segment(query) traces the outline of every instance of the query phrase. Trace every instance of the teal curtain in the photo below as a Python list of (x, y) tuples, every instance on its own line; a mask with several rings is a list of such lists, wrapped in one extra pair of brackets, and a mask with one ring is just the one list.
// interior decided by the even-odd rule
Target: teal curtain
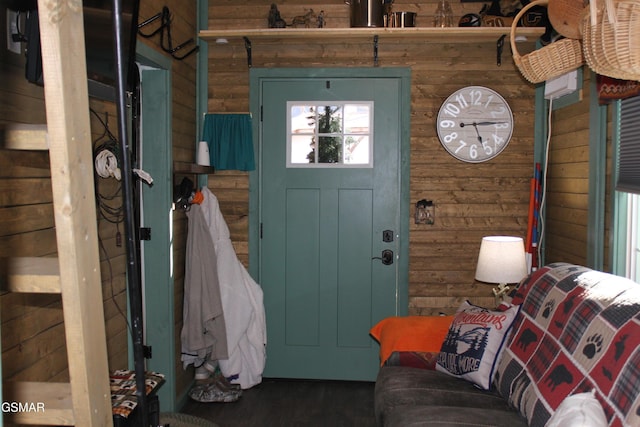
[(211, 165), (218, 170), (233, 170), (250, 171), (255, 169), (251, 115), (247, 114), (206, 114), (204, 118), (203, 135), (201, 139), (208, 142)]

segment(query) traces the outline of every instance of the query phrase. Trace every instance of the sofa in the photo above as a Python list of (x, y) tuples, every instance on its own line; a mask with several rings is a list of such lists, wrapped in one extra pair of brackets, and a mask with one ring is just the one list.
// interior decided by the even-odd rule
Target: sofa
[[(455, 314), (439, 350), (426, 358), (421, 352), (423, 364), (406, 363), (411, 352), (406, 348), (395, 351), (381, 365), (375, 384), (375, 415), (378, 426), (528, 426), (575, 425), (640, 426), (640, 285), (621, 277), (566, 263), (554, 263), (541, 268), (523, 279), (500, 309), (479, 308), (467, 303)], [(492, 333), (491, 327), (499, 324), (502, 328), (496, 336), (484, 336)], [(478, 355), (478, 347), (486, 349), (478, 360), (468, 354)]]

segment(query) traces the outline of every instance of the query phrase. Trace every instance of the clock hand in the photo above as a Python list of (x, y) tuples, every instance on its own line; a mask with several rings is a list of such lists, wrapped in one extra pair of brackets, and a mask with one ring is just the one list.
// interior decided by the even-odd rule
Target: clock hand
[(491, 125), (504, 124), (508, 122), (498, 122), (484, 121), (486, 122), (481, 122), (475, 123), (479, 126)]
[(489, 125), (504, 124), (508, 122), (496, 122), (488, 121), (484, 121), (482, 122), (464, 123), (460, 123), (461, 128), (462, 127), (467, 126), (484, 126)]
[(460, 126), (460, 127), (469, 126), (469, 125), (473, 126), (476, 132), (477, 136), (477, 140), (483, 145), (484, 145), (484, 143), (477, 127), (478, 124), (475, 122), (468, 124), (470, 123), (462, 123), (461, 121)]

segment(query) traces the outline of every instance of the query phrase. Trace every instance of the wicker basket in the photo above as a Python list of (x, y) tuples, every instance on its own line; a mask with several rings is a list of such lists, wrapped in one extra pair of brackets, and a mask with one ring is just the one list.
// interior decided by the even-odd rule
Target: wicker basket
[(602, 1), (591, 0), (589, 8), (589, 13), (584, 16), (582, 21), (583, 45), (584, 55), (589, 66), (595, 73), (615, 78), (629, 80), (640, 80), (640, 2), (636, 0), (608, 0)]
[(583, 0), (548, 0), (548, 5), (547, 10), (549, 20), (555, 30), (564, 37), (575, 39), (582, 39), (581, 31), (582, 19), (586, 11), (588, 2)]
[(517, 49), (516, 42), (516, 34), (517, 24), (528, 9), (535, 6), (546, 5), (548, 0), (537, 0), (524, 6), (516, 16), (511, 26), (510, 41), (514, 61), (523, 76), (531, 83), (539, 83), (561, 75), (578, 68), (584, 63), (584, 59), (580, 40), (567, 38), (556, 41), (525, 55), (520, 55)]

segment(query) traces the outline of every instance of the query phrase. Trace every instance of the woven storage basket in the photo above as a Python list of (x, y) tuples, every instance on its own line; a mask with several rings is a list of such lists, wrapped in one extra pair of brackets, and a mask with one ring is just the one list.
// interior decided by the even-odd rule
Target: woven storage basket
[(582, 19), (586, 11), (587, 2), (583, 0), (548, 0), (547, 12), (549, 20), (555, 30), (564, 37), (576, 39), (582, 39), (581, 31)]
[(561, 75), (578, 68), (584, 63), (584, 59), (580, 40), (567, 38), (556, 41), (525, 55), (520, 55), (517, 49), (516, 42), (516, 34), (517, 24), (528, 9), (535, 6), (546, 5), (548, 0), (537, 0), (524, 6), (516, 16), (511, 26), (510, 41), (514, 62), (523, 76), (531, 83), (539, 83)]
[(589, 13), (584, 16), (582, 20), (583, 46), (584, 54), (587, 63), (592, 70), (599, 74), (615, 78), (629, 80), (640, 80), (640, 0), (591, 0), (589, 7)]

